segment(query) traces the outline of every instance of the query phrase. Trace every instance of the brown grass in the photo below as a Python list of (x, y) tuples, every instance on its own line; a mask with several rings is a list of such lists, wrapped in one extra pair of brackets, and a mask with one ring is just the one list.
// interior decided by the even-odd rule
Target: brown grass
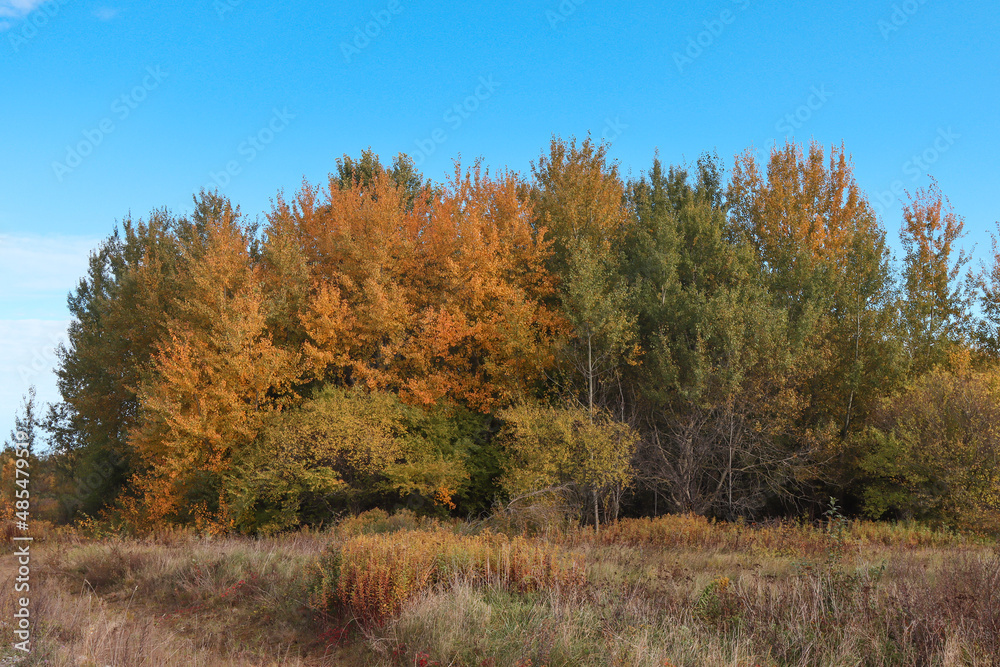
[[(473, 533), (472, 527), (373, 512), (321, 533), (300, 532), (272, 538), (202, 537), (183, 531), (163, 531), (142, 539), (88, 538), (63, 531), (32, 547), (33, 665), (321, 665), (517, 667), (615, 665), (649, 667), (820, 665), (1000, 665), (1000, 560), (994, 543), (917, 526), (858, 523), (813, 526), (791, 523), (762, 525), (716, 524), (693, 516), (621, 521), (598, 534), (584, 530), (560, 531), (546, 540)], [(13, 558), (0, 556), (0, 619), (11, 619), (14, 607)], [(0, 638), (8, 648), (14, 636), (8, 623), (0, 627)]]
[(405, 530), (392, 533), (356, 536), (328, 548), (319, 566), (319, 589), (313, 597), (313, 605), (324, 611), (346, 611), (365, 624), (380, 623), (399, 612), (412, 598), (434, 586), (458, 580), (480, 586), (491, 586), (520, 592), (582, 585), (584, 571), (582, 559), (565, 553), (557, 546), (536, 540), (486, 533), (478, 535), (460, 535), (442, 530)]

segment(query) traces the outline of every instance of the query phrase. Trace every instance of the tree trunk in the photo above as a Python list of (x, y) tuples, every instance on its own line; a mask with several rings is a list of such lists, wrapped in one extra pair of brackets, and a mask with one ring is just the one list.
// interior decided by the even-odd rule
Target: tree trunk
[(599, 532), (599, 514), (598, 493), (596, 489), (594, 491), (594, 508), (595, 530), (595, 534)]

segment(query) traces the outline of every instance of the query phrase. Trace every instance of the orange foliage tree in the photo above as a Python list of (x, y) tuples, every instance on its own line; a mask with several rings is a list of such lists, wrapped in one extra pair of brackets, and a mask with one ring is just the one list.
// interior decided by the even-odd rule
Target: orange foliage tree
[(737, 157), (728, 194), (733, 219), (753, 243), (777, 304), (787, 309), (800, 343), (806, 343), (803, 359), (813, 370), (809, 389), (814, 423), (828, 421), (846, 435), (855, 417), (873, 410), (878, 393), (898, 382), (898, 340), (884, 333), (898, 328), (896, 300), (885, 233), (853, 175), (853, 167), (843, 147), (832, 147), (827, 158), (822, 146), (815, 142), (805, 149), (791, 142), (772, 151), (764, 174), (750, 150)]
[(219, 506), (220, 490), (234, 452), (254, 439), (266, 414), (277, 408), (295, 380), (297, 371), (294, 355), (274, 345), (265, 326), (266, 308), (259, 272), (251, 260), (249, 232), (240, 225), (239, 212), (216, 195), (204, 195), (200, 205), (202, 216), (182, 234), (185, 261), (181, 268), (174, 316), (167, 321), (165, 338), (158, 344), (152, 368), (138, 390), (143, 418), (129, 438), (145, 468), (133, 482), (142, 494), (141, 519), (153, 523), (161, 520), (224, 517), (227, 509)]
[(559, 279), (558, 301), (569, 326), (560, 346), (560, 364), (564, 374), (561, 390), (586, 404), (591, 416), (610, 403), (610, 396), (621, 393), (621, 368), (639, 359), (635, 317), (626, 305), (631, 296), (621, 265), (621, 244), (629, 215), (625, 202), (625, 186), (614, 163), (608, 161), (608, 143), (595, 144), (589, 137), (581, 143), (553, 138), (548, 153), (543, 153), (532, 167), (534, 179), (532, 195), (536, 205), (537, 225), (545, 230), (555, 249), (548, 267)]
[(385, 170), (376, 170), (366, 182), (332, 178), (324, 190), (305, 184), (291, 204), (279, 198), (267, 227), (265, 248), (272, 285), (296, 285), (294, 293), (282, 297), (289, 322), (297, 305), (307, 373), (313, 380), (397, 392), (410, 403), (428, 405), (449, 398), (485, 412), (528, 391), (551, 363), (550, 344), (561, 323), (545, 302), (554, 286), (544, 267), (550, 248), (532, 226), (531, 206), (520, 196), (521, 182), (512, 173), (491, 176), (477, 167), (464, 173), (458, 168), (446, 187), (414, 197)]

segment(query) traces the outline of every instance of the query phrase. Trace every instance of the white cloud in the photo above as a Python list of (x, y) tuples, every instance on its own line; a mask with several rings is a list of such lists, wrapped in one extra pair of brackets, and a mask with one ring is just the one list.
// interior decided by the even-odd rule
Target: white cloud
[(57, 361), (55, 350), (58, 344), (65, 341), (70, 315), (66, 306), (66, 295), (76, 287), (80, 279), (86, 275), (90, 253), (99, 246), (100, 241), (87, 237), (0, 234), (0, 322), (0, 442), (13, 427), (13, 417), (29, 387), (35, 385), (40, 407), (59, 400), (54, 371)]
[(87, 237), (0, 234), (0, 370), (0, 441), (11, 430), (15, 411), (19, 409), (22, 397), (31, 385), (36, 386), (39, 405), (59, 400), (54, 369), (57, 362), (55, 351), (58, 344), (65, 341), (70, 317), (66, 304), (66, 295), (76, 287), (80, 279), (86, 275), (90, 253), (99, 246), (100, 241)]
[(17, 18), (27, 15), (43, 2), (43, 0), (0, 0), (0, 16), (6, 17)]
[(14, 414), (19, 409), (23, 396), (31, 385), (36, 386), (39, 406), (59, 400), (54, 369), (56, 362), (55, 349), (58, 344), (65, 341), (69, 320), (0, 320), (0, 441), (13, 429)]
[(99, 246), (100, 241), (89, 237), (57, 236), (17, 236), (0, 234), (0, 284), (5, 285), (0, 295), (0, 318), (20, 319), (27, 316), (23, 314), (29, 310), (44, 319), (60, 319), (69, 315), (65, 309), (66, 294), (75, 289), (80, 279), (86, 275), (90, 253)]
[(93, 11), (93, 15), (101, 21), (109, 21), (116, 17), (119, 13), (120, 9), (101, 6)]

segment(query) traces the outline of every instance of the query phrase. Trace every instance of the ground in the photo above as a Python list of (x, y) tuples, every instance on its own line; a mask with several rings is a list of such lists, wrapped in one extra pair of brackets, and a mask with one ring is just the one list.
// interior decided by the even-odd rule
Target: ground
[[(565, 665), (690, 666), (701, 665), (1000, 665), (1000, 558), (992, 539), (933, 531), (925, 527), (840, 521), (831, 523), (715, 524), (698, 517), (676, 516), (622, 521), (595, 534), (591, 528), (547, 529), (520, 537), (509, 526), (435, 522), (373, 513), (320, 532), (305, 530), (267, 538), (201, 535), (179, 529), (126, 538), (57, 530), (33, 543), (31, 569), (32, 655), (20, 664), (77, 665), (321, 665), (527, 667)], [(0, 556), (0, 619), (5, 650), (0, 665), (14, 665), (23, 657), (13, 648), (15, 556)]]

